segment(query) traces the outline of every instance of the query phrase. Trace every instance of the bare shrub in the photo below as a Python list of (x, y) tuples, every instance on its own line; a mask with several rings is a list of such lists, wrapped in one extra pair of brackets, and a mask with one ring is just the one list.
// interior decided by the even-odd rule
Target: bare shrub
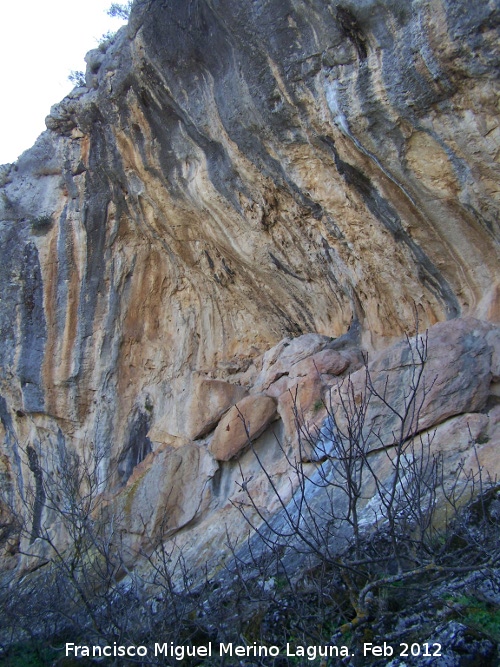
[(86, 87), (86, 82), (85, 73), (80, 70), (71, 70), (69, 76), (68, 74), (68, 79), (74, 86), (79, 87)]
[[(289, 467), (289, 479), (296, 492), (289, 501), (284, 497), (254, 450), (271, 492), (278, 501), (280, 512), (272, 518), (267, 517), (257, 504), (242, 478), (241, 487), (253, 516), (241, 501), (237, 506), (255, 533), (254, 543), (259, 543), (259, 559), (247, 552), (241, 559), (259, 569), (264, 551), (272, 554), (277, 564), (275, 575), (287, 578), (287, 588), (297, 601), (309, 589), (319, 608), (328, 608), (343, 632), (351, 631), (383, 612), (388, 591), (401, 587), (431, 587), (445, 577), (496, 567), (500, 559), (500, 549), (492, 535), (498, 535), (498, 524), (493, 526), (482, 500), (497, 491), (494, 481), (487, 478), (478, 461), (476, 470), (466, 470), (462, 461), (454, 475), (448, 474), (442, 454), (433, 447), (434, 434), (420, 432), (420, 420), (423, 407), (435, 380), (426, 378), (427, 336), (418, 333), (413, 339), (407, 339), (406, 384), (398, 403), (391, 401), (388, 377), (373, 377), (367, 363), (364, 368), (364, 380), (362, 388), (349, 377), (332, 390), (325, 402), (326, 417), (321, 428), (310, 429), (293, 398), (298, 445), (294, 455), (278, 443)], [(309, 586), (299, 582), (296, 573), (309, 572)]]
[[(105, 455), (90, 447), (79, 453), (67, 450), (63, 442), (50, 442), (50, 438), (40, 438), (20, 449), (28, 472), (21, 495), (23, 513), (11, 507), (11, 513), (16, 515), (20, 539), (18, 551), (23, 557), (23, 571), (6, 578), (4, 586), (0, 588), (0, 645), (28, 644), (43, 648), (59, 646), (55, 653), (62, 654), (62, 644), (67, 641), (90, 645), (136, 645), (158, 641), (184, 645), (205, 643), (210, 636), (207, 628), (211, 623), (204, 613), (208, 593), (203, 579), (188, 570), (181, 550), (165, 542), (166, 526), (148, 540), (147, 527), (144, 535), (145, 549), (136, 555), (134, 572), (128, 568), (131, 558), (121, 538), (119, 516), (110, 512), (105, 488), (115, 472), (107, 469)], [(177, 658), (148, 656), (139, 658), (117, 659), (114, 664), (178, 664)]]
[[(271, 517), (263, 512), (242, 472), (238, 508), (249, 524), (249, 536), (243, 543), (235, 544), (228, 532), (225, 546), (232, 556), (217, 572), (207, 565), (202, 571), (192, 571), (174, 540), (166, 540), (167, 525), (148, 538), (145, 525), (142, 551), (136, 555), (133, 572), (127, 564), (132, 562), (120, 537), (121, 517), (113, 514), (103, 491), (111, 474), (102, 455), (90, 448), (76, 455), (61, 443), (36, 441), (19, 448), (23, 456), (26, 480), (22, 518), (10, 507), (4, 529), (10, 540), (14, 529), (21, 530), (20, 549), (24, 556), (24, 576), (0, 581), (0, 642), (42, 641), (56, 646), (66, 640), (90, 644), (150, 644), (158, 640), (180, 646), (206, 645), (208, 641), (274, 644), (318, 644), (335, 642), (336, 634), (355, 637), (379, 624), (452, 577), (456, 582), (478, 573), (488, 574), (498, 588), (500, 511), (495, 510), (500, 490), (477, 463), (474, 470), (466, 470), (464, 461), (450, 474), (430, 432), (420, 432), (421, 416), (434, 379), (426, 379), (427, 337), (419, 335), (407, 343), (405, 384), (395, 404), (386, 377), (373, 377), (366, 363), (362, 381), (347, 378), (324, 400), (325, 418), (320, 428), (310, 428), (294, 399), (294, 413), (297, 445), (294, 451), (278, 443), (288, 468), (288, 485), (296, 489), (291, 498), (283, 493), (248, 437), (278, 512)], [(141, 664), (179, 664), (177, 658), (149, 654)], [(226, 657), (215, 655), (204, 665), (224, 665)], [(195, 664), (197, 659), (185, 659), (183, 664)], [(470, 433), (472, 452), (476, 446)]]

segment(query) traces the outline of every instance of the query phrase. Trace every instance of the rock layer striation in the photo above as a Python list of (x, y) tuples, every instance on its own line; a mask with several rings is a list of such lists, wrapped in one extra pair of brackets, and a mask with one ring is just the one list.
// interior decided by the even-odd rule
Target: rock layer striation
[[(86, 87), (76, 89), (50, 111), (46, 131), (16, 164), (1, 167), (0, 220), (0, 414), (2, 425), (1, 483), (9, 499), (18, 498), (37, 468), (26, 452), (29, 444), (50, 455), (42, 468), (51, 468), (61, 451), (97, 451), (101, 483), (108, 492), (126, 494), (141, 478), (172, 483), (174, 472), (145, 472), (141, 465), (192, 466), (204, 487), (178, 513), (177, 529), (199, 518), (207, 506), (206, 484), (220, 484), (211, 452), (235, 475), (233, 457), (246, 443), (231, 442), (219, 419), (241, 401), (256, 405), (262, 393), (270, 407), (256, 437), (274, 413), (274, 401), (288, 438), (293, 418), (288, 389), (303, 392), (306, 417), (316, 420), (325, 387), (361, 365), (362, 353), (383, 349), (408, 332), (448, 321), (457, 359), (475, 350), (456, 319), (470, 316), (494, 323), (500, 321), (498, 220), (500, 12), (496, 2), (466, 3), (462, 0), (330, 2), (323, 0), (192, 0), (188, 2), (136, 0), (128, 26), (111, 42), (87, 55)], [(483, 344), (479, 373), (472, 364), (461, 370), (455, 389), (463, 397), (462, 380), (468, 373), (484, 379), (483, 386), (457, 412), (480, 411), (487, 405), (494, 343)], [(148, 485), (126, 507), (154, 502)], [(184, 503), (181, 492), (158, 494), (163, 505)], [(131, 533), (137, 533), (138, 514), (128, 519)], [(444, 359), (452, 376), (456, 358)], [(219, 440), (208, 446), (216, 426)], [(179, 484), (192, 484), (183, 472)], [(155, 527), (157, 507), (149, 512)], [(436, 409), (430, 395), (429, 416)]]

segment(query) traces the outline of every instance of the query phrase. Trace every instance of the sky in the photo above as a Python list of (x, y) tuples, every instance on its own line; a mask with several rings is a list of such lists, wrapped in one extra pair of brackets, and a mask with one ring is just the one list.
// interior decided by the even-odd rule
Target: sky
[(96, 48), (99, 38), (109, 30), (115, 31), (123, 24), (121, 20), (107, 16), (106, 12), (113, 0), (4, 0), (0, 0), (0, 164), (15, 161), (22, 152), (32, 146), (39, 134), (45, 130), (45, 119), (52, 105), (60, 101), (74, 87), (67, 77), (72, 70), (85, 70), (84, 57), (87, 51)]

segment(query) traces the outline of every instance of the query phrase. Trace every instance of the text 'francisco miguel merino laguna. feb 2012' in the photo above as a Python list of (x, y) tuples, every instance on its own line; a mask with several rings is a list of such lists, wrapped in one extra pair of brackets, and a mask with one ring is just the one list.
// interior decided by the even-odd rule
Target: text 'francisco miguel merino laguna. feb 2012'
[[(285, 651), (274, 645), (268, 646), (255, 643), (248, 645), (239, 645), (231, 643), (221, 643), (215, 644), (209, 641), (206, 645), (196, 646), (177, 645), (165, 642), (166, 643), (155, 643), (152, 650), (146, 646), (122, 645), (91, 646), (66, 643), (66, 657), (146, 657), (150, 652), (155, 656), (171, 657), (181, 662), (186, 657), (210, 657), (215, 654), (239, 657), (277, 657), (283, 653), (288, 657), (304, 657), (311, 661), (319, 657), (349, 657), (351, 654), (347, 645), (312, 645), (304, 646), (287, 643)], [(429, 644), (399, 644), (398, 650), (386, 642), (382, 644), (363, 643), (363, 656), (371, 655), (376, 656), (392, 657), (396, 653), (400, 656), (431, 656), (436, 657), (441, 655), (441, 647), (439, 643)]]

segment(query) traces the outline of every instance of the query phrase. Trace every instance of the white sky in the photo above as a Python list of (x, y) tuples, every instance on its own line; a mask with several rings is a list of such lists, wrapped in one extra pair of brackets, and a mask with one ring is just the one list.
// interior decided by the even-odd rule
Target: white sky
[(85, 70), (84, 57), (87, 51), (96, 48), (98, 39), (107, 31), (117, 29), (124, 23), (105, 14), (113, 0), (0, 0), (0, 164), (14, 161), (25, 150), (32, 146), (39, 134), (45, 130), (44, 120), (52, 105), (60, 101), (73, 87), (67, 78), (71, 70)]

